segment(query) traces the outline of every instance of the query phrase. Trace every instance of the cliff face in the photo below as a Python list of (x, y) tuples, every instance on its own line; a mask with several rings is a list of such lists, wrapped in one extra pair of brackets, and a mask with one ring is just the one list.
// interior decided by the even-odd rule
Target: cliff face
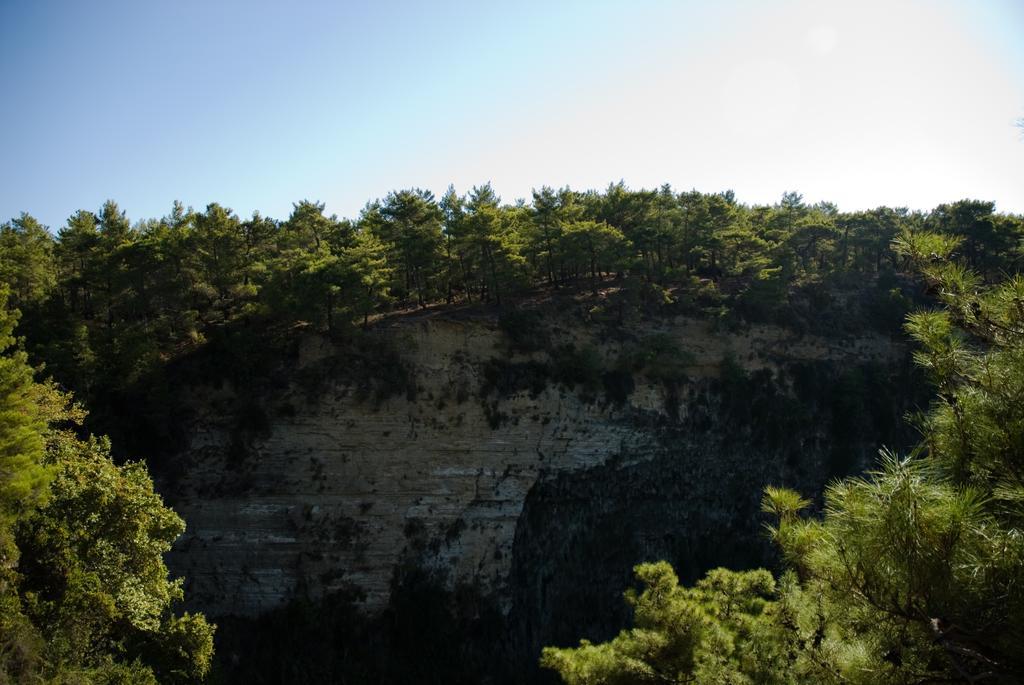
[[(364, 391), (396, 369), (379, 367), (353, 382), (345, 351), (318, 337), (305, 338), (282, 383), (262, 389), (256, 398), (230, 386), (195, 388), (191, 400), (197, 411), (188, 449), (176, 458), (185, 466), (168, 494), (189, 528), (168, 559), (173, 574), (186, 576), (188, 603), (210, 614), (254, 616), (300, 597), (314, 599), (343, 588), (361, 593), (360, 606), (369, 614), (387, 607), (397, 569), (412, 566), (431, 572), (450, 588), (467, 587), (497, 602), (515, 652), (528, 661), (543, 643), (603, 637), (620, 618), (607, 612), (628, 582), (632, 565), (646, 559), (666, 558), (678, 564), (687, 580), (717, 564), (748, 565), (770, 561), (756, 509), (763, 484), (784, 483), (815, 493), (831, 475), (865, 464), (879, 441), (850, 423), (841, 451), (834, 446), (829, 426), (844, 424), (844, 378), (869, 368), (869, 385), (906, 371), (905, 350), (871, 334), (842, 342), (792, 334), (777, 327), (755, 326), (739, 333), (715, 332), (707, 322), (680, 317), (637, 325), (631, 337), (659, 334), (686, 353), (688, 381), (678, 384), (655, 382), (636, 372), (624, 402), (611, 401), (605, 392), (534, 380), (496, 385), (494, 368), (520, 376), (548, 357), (546, 352), (512, 352), (508, 338), (492, 320), (417, 316), (371, 332), (369, 344), (392, 348), (406, 386), (400, 395)], [(557, 343), (593, 347), (609, 366), (627, 344), (582, 325), (549, 329)], [(899, 403), (885, 397), (883, 411), (860, 407), (867, 421), (886, 424), (901, 412)], [(726, 355), (742, 370), (737, 381), (720, 378)]]

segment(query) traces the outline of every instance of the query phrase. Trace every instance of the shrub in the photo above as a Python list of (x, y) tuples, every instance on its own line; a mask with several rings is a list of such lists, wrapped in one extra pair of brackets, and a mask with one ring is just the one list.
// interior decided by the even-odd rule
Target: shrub
[(559, 382), (571, 388), (579, 387), (588, 392), (592, 392), (600, 387), (602, 380), (603, 364), (600, 355), (594, 347), (587, 345), (577, 349), (574, 345), (568, 344), (557, 348), (553, 353), (553, 377)]
[(509, 337), (514, 350), (527, 353), (542, 350), (548, 347), (549, 342), (547, 329), (543, 325), (543, 318), (540, 312), (532, 310), (511, 310), (500, 313), (497, 326)]

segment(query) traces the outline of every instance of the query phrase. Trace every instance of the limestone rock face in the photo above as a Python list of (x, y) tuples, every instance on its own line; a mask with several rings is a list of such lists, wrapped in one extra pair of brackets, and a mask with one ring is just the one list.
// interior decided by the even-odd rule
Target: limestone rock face
[[(294, 380), (249, 399), (231, 387), (197, 389), (194, 399), (198, 420), (189, 428), (190, 446), (179, 458), (187, 466), (167, 494), (189, 526), (168, 559), (173, 574), (186, 576), (188, 604), (212, 615), (253, 616), (301, 596), (314, 598), (343, 587), (360, 590), (364, 609), (372, 613), (386, 606), (395, 569), (407, 562), (438, 571), (450, 585), (470, 585), (496, 599), (503, 611), (530, 619), (568, 589), (544, 575), (581, 578), (565, 571), (576, 548), (610, 543), (606, 556), (617, 559), (613, 575), (624, 583), (637, 556), (702, 554), (714, 562), (714, 549), (741, 548), (759, 536), (756, 503), (762, 484), (776, 481), (819, 488), (831, 473), (821, 448), (797, 458), (750, 445), (714, 420), (718, 399), (710, 391), (726, 353), (749, 371), (772, 369), (782, 380), (791, 361), (828, 362), (839, 368), (866, 362), (895, 368), (906, 355), (886, 338), (871, 336), (840, 342), (794, 335), (776, 327), (756, 326), (738, 334), (714, 332), (708, 323), (683, 317), (648, 325), (636, 334), (666, 334), (689, 356), (688, 377), (669, 403), (667, 387), (637, 375), (635, 387), (623, 404), (551, 382), (538, 391), (522, 390), (503, 397), (488, 393), (484, 369), (493, 360), (522, 363), (545, 359), (545, 353), (512, 353), (508, 339), (492, 321), (434, 316), (381, 327), (371, 334), (396, 351), (411, 380), (407, 393), (371, 399), (342, 374), (332, 378), (330, 359), (344, 366), (344, 356), (333, 344), (312, 336), (303, 341), (294, 365)], [(591, 345), (607, 360), (615, 360), (623, 345), (583, 326), (551, 330), (559, 344)], [(240, 438), (234, 409), (242, 401), (260, 406), (259, 426)], [(532, 642), (550, 637), (526, 630), (520, 638)], [(631, 541), (616, 544), (616, 525)], [(308, 391), (309, 375), (316, 376), (317, 392)], [(635, 532), (650, 525), (650, 541)], [(751, 491), (738, 501), (735, 491)]]

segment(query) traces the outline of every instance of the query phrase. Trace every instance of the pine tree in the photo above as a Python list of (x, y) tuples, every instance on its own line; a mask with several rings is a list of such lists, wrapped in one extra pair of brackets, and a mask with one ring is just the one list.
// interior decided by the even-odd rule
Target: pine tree
[[(708, 614), (699, 594), (712, 577), (740, 579), (744, 577), (717, 569), (693, 589), (677, 588), (670, 568), (642, 566), (636, 570), (648, 588), (641, 597), (658, 601), (655, 615), (636, 602), (636, 626), (607, 644), (545, 650), (541, 664), (557, 670), (567, 683), (699, 682), (860, 683), (990, 682), (1017, 683), (1024, 677), (1024, 474), (1024, 285), (1024, 277), (1016, 275), (998, 284), (986, 284), (980, 275), (951, 259), (962, 239), (955, 236), (905, 232), (895, 248), (918, 267), (945, 309), (910, 315), (906, 328), (919, 347), (914, 359), (930, 374), (938, 393), (930, 409), (918, 420), (925, 439), (909, 457), (883, 451), (879, 467), (865, 476), (837, 481), (826, 490), (823, 518), (802, 515), (809, 502), (790, 490), (768, 488), (763, 508), (779, 520), (770, 530), (790, 570), (777, 587), (764, 583), (762, 608), (739, 629), (729, 613)], [(741, 607), (748, 598), (741, 581), (724, 585), (724, 601)], [(704, 672), (704, 659), (726, 670)]]
[(44, 422), (35, 401), (35, 388), (26, 354), (17, 347), (13, 332), (19, 316), (16, 310), (8, 309), (9, 292), (6, 287), (0, 287), (0, 568), (8, 566), (15, 555), (9, 544), (9, 530), (14, 520), (40, 500), (47, 481), (47, 472), (42, 463)]

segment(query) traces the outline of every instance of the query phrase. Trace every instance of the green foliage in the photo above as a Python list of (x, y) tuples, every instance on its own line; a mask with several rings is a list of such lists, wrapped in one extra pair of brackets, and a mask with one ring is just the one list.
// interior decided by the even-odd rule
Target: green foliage
[(144, 655), (144, 661), (166, 682), (190, 682), (202, 677), (209, 667), (212, 650), (212, 628), (198, 615), (173, 616), (170, 607), (182, 598), (181, 581), (169, 581), (162, 556), (185, 528), (180, 518), (161, 503), (143, 464), (137, 462), (116, 466), (109, 457), (109, 443), (94, 438), (87, 441), (69, 440), (50, 454), (56, 470), (47, 503), (18, 525), (17, 540), (22, 556), (19, 568), (24, 611), (47, 641), (46, 657), (53, 662), (92, 665), (97, 656), (107, 655), (127, 663)]
[[(910, 232), (897, 239), (897, 251), (915, 262), (946, 305), (945, 310), (919, 312), (908, 317), (907, 330), (919, 347), (914, 360), (927, 371), (938, 392), (930, 409), (919, 421), (925, 440), (908, 458), (883, 450), (879, 467), (864, 476), (835, 481), (825, 492), (823, 518), (804, 516), (812, 502), (785, 488), (767, 488), (762, 508), (779, 522), (767, 528), (795, 575), (783, 577), (778, 590), (759, 604), (748, 633), (738, 630), (728, 611), (708, 615), (702, 594), (707, 578), (691, 589), (678, 587), (670, 568), (664, 564), (637, 567), (648, 587), (635, 603), (635, 627), (601, 646), (583, 642), (578, 649), (545, 649), (541, 664), (557, 670), (567, 683), (670, 682), (834, 682), (839, 683), (1018, 682), (1024, 673), (1020, 644), (1024, 643), (1024, 484), (1019, 467), (1024, 448), (1024, 315), (1024, 285), (1018, 275), (986, 287), (983, 275), (945, 259), (958, 248), (961, 239)], [(866, 393), (865, 378), (847, 374), (835, 415), (848, 415)], [(726, 604), (748, 602), (749, 593), (740, 582), (720, 584)], [(746, 383), (745, 375), (727, 360), (723, 365), (722, 382), (733, 385)], [(966, 253), (969, 261), (984, 261), (985, 253), (977, 247)], [(757, 635), (754, 644), (742, 643), (748, 635)], [(704, 670), (709, 662), (721, 670)]]
[(765, 513), (769, 513), (781, 520), (789, 522), (801, 511), (810, 506), (811, 502), (801, 497), (793, 491), (783, 488), (768, 486), (765, 490), (762, 508)]
[(49, 474), (42, 462), (44, 442), (43, 435), (45, 423), (36, 401), (36, 388), (32, 380), (32, 371), (27, 364), (25, 352), (15, 348), (13, 332), (18, 315), (7, 308), (8, 290), (0, 286), (0, 382), (0, 569), (8, 565), (17, 554), (10, 548), (9, 527), (17, 517), (33, 507), (42, 498)]
[(441, 228), (442, 212), (429, 191), (415, 189), (392, 192), (383, 203), (368, 212), (375, 215), (369, 222), (370, 231), (388, 247), (388, 262), (392, 265), (395, 278), (391, 289), (402, 298), (414, 297), (421, 307), (438, 296), (438, 270), (442, 236)]
[(0, 682), (99, 682), (124, 683), (197, 682), (210, 670), (213, 628), (199, 615), (174, 616), (171, 606), (182, 599), (181, 581), (169, 581), (162, 556), (185, 528), (180, 518), (163, 505), (142, 462), (115, 465), (109, 455), (109, 442), (100, 438), (80, 439), (75, 432), (86, 414), (52, 383), (35, 384), (24, 353), (15, 349), (11, 333), (17, 317), (6, 308), (7, 290), (0, 289), (0, 574)]
[[(78, 211), (54, 237), (26, 213), (0, 227), (0, 280), (11, 303), (23, 310), (20, 326), (29, 356), (15, 350), (11, 316), (0, 319), (0, 496), (0, 598), (10, 649), (0, 658), (26, 665), (48, 657), (51, 636), (21, 614), (11, 525), (43, 507), (49, 470), (59, 472), (61, 461), (41, 463), (47, 432), (27, 361), (40, 364), (93, 408), (91, 427), (125, 425), (121, 417), (132, 410), (134, 431), (149, 431), (147, 412), (136, 411), (141, 388), (156, 399), (146, 407), (165, 414), (176, 360), (201, 349), (211, 365), (197, 380), (252, 378), (273, 365), (281, 339), (308, 328), (350, 341), (358, 353), (317, 372), (348, 373), (360, 396), (379, 402), (398, 392), (415, 395), (415, 383), (392, 349), (365, 350), (353, 326), (392, 309), (438, 303), (497, 304), (515, 352), (549, 351), (551, 362), (495, 363), (485, 371), (498, 396), (556, 380), (591, 398), (601, 386), (615, 403), (627, 399), (637, 373), (666, 386), (671, 405), (692, 361), (667, 339), (644, 339), (609, 366), (593, 348), (554, 344), (511, 306), (537, 286), (570, 289), (565, 299), (603, 294), (600, 303), (586, 305), (594, 319), (624, 327), (644, 316), (708, 311), (734, 327), (754, 319), (837, 335), (873, 325), (887, 332), (914, 301), (899, 274), (911, 265), (925, 273), (928, 291), (944, 305), (944, 312), (914, 315), (908, 328), (922, 347), (916, 358), (939, 387), (936, 402), (923, 421), (927, 459), (941, 466), (919, 477), (931, 487), (977, 491), (991, 540), (1019, 524), (1021, 495), (1017, 465), (1021, 448), (1021, 363), (1023, 222), (1020, 216), (996, 214), (992, 203), (964, 199), (925, 213), (886, 208), (845, 214), (829, 203), (809, 205), (795, 192), (771, 206), (741, 205), (732, 193), (675, 192), (670, 186), (634, 191), (619, 182), (598, 193), (541, 187), (527, 203), (504, 204), (489, 183), (460, 196), (451, 188), (439, 202), (426, 190), (398, 190), (369, 205), (354, 222), (325, 215), (322, 202), (301, 201), (284, 222), (256, 215), (244, 220), (215, 202), (199, 213), (176, 203), (167, 216), (131, 224), (117, 204), (109, 200), (96, 212)], [(797, 368), (791, 389), (769, 374), (724, 372), (721, 381), (724, 416), (739, 427), (754, 416), (764, 429), (744, 438), (781, 447), (793, 427), (809, 428), (801, 403), (823, 400), (822, 382), (837, 385), (830, 407), (834, 471), (845, 472), (858, 456), (845, 451), (852, 438), (890, 420), (878, 406), (887, 384), (874, 373), (856, 369), (835, 379)], [(83, 548), (64, 542), (68, 577), (83, 582), (100, 626), (112, 616), (135, 616), (98, 575), (70, 563)], [(117, 656), (98, 656), (83, 667), (109, 680), (161, 669), (133, 643)], [(816, 570), (809, 558), (819, 529), (788, 522), (777, 529), (804, 530), (785, 555), (812, 583)], [(138, 494), (147, 488), (134, 472), (106, 472), (98, 455), (108, 449), (98, 442), (67, 449), (68, 455), (92, 454), (95, 474)], [(977, 674), (985, 661), (975, 656), (956, 661), (949, 647), (979, 651), (945, 631), (937, 641), (944, 663)], [(835, 647), (868, 673), (877, 654), (848, 636), (863, 634), (839, 620), (834, 644), (858, 644), (859, 653)], [(198, 649), (203, 633), (162, 617), (159, 629)], [(901, 658), (935, 671), (925, 648)], [(139, 591), (163, 607), (158, 585)], [(978, 576), (995, 588), (1000, 572), (997, 568)], [(489, 398), (488, 415), (497, 424), (504, 417)], [(986, 650), (1004, 649), (986, 635)], [(959, 626), (977, 624), (952, 612)]]
[(0, 682), (26, 682), (36, 674), (44, 644), (37, 630), (22, 613), (18, 593), (19, 578), (16, 568), (20, 555), (15, 543), (14, 526), (44, 500), (48, 481), (52, 474), (44, 464), (44, 436), (46, 418), (38, 402), (38, 388), (32, 381), (32, 370), (27, 366), (25, 353), (15, 348), (15, 340), (12, 334), (18, 314), (7, 307), (9, 292), (6, 286), (0, 288)]
[(712, 571), (692, 588), (679, 587), (672, 569), (665, 563), (638, 565), (636, 574), (647, 585), (642, 594), (628, 593), (636, 626), (597, 646), (584, 640), (577, 649), (545, 648), (540, 664), (557, 671), (566, 683), (718, 682), (741, 683), (899, 683), (962, 679), (965, 683), (976, 668), (1000, 669), (994, 673), (1000, 683), (1019, 671), (1019, 628), (1011, 619), (1022, 609), (1018, 578), (1024, 559), (1020, 535), (992, 537), (998, 529), (978, 491), (957, 488), (936, 478), (932, 464), (886, 456), (880, 469), (867, 477), (837, 482), (826, 494), (825, 520), (800, 518), (810, 503), (788, 489), (768, 488), (763, 507), (781, 522), (769, 530), (797, 575), (783, 575), (777, 588), (769, 572)]
[[(869, 682), (906, 682), (913, 678), (967, 680), (977, 673), (990, 671), (998, 682), (1020, 673), (1022, 665), (1017, 647), (1022, 637), (1019, 621), (1023, 607), (1019, 576), (1024, 565), (1024, 544), (1018, 531), (1006, 528), (993, 511), (987, 494), (944, 477), (936, 460), (914, 458), (901, 459), (885, 452), (880, 468), (866, 477), (839, 481), (826, 491), (825, 520), (800, 519), (789, 513), (772, 533), (790, 562), (804, 580), (805, 592), (819, 594), (832, 609), (835, 628), (843, 632), (865, 658), (857, 665)], [(840, 671), (850, 668), (840, 655), (818, 657)]]
[(56, 284), (57, 276), (53, 261), (54, 240), (49, 232), (30, 215), (23, 213), (20, 217), (0, 226), (0, 282), (8, 284), (11, 292), (12, 306), (19, 307), (38, 305), (48, 297)]
[(623, 631), (610, 642), (595, 645), (584, 639), (578, 648), (564, 649), (546, 647), (542, 653), (541, 666), (555, 670), (568, 685), (605, 685), (651, 683), (757, 683), (786, 682), (777, 677), (787, 662), (782, 642), (774, 633), (778, 633), (775, 581), (767, 571), (734, 572), (723, 569), (712, 570), (692, 588), (681, 587), (671, 566), (664, 562), (637, 565), (635, 569), (636, 578), (645, 585), (641, 593), (628, 590), (625, 598), (634, 611), (634, 627)]
[[(113, 200), (94, 212), (78, 210), (53, 237), (27, 213), (0, 227), (0, 281), (10, 286), (12, 302), (23, 310), (21, 326), (33, 364), (40, 364), (91, 406), (91, 427), (112, 431), (129, 395), (169, 361), (190, 353), (235, 326), (260, 341), (290, 327), (311, 327), (339, 338), (350, 336), (355, 322), (367, 327), (375, 316), (393, 309), (439, 302), (513, 305), (536, 285), (602, 294), (602, 302), (590, 307), (593, 318), (623, 326), (637, 317), (675, 313), (708, 313), (734, 326), (747, 321), (766, 321), (831, 335), (857, 331), (870, 324), (890, 333), (912, 302), (893, 273), (906, 265), (909, 253), (942, 256), (953, 250), (966, 254), (986, 278), (1021, 265), (1022, 218), (994, 213), (991, 203), (967, 201), (941, 206), (929, 214), (887, 208), (844, 214), (828, 203), (808, 205), (794, 192), (772, 206), (744, 206), (730, 193), (676, 192), (667, 185), (655, 190), (631, 190), (619, 183), (600, 193), (543, 187), (533, 193), (532, 203), (503, 204), (489, 183), (460, 196), (451, 187), (439, 201), (422, 189), (397, 190), (368, 205), (354, 222), (325, 214), (324, 203), (302, 200), (282, 222), (255, 214), (246, 220), (216, 202), (197, 212), (176, 202), (167, 216), (132, 224)], [(502, 314), (520, 351), (547, 349), (548, 343), (515, 332), (514, 314)], [(964, 275), (943, 299), (967, 292), (972, 284)], [(941, 239), (927, 238), (925, 227), (939, 231)], [(903, 236), (895, 251), (888, 245), (893, 236)]]

